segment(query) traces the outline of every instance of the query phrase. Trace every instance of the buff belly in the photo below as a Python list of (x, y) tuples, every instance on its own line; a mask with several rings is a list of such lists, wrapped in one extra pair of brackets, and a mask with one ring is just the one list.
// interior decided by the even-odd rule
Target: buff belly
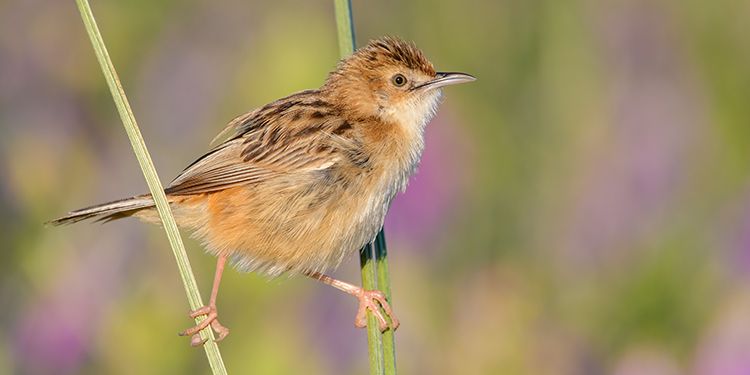
[[(176, 218), (181, 226), (192, 229), (195, 237), (202, 241), (209, 253), (229, 256), (235, 267), (242, 271), (254, 271), (271, 276), (277, 276), (285, 272), (298, 273), (309, 271), (323, 272), (339, 265), (344, 258), (372, 240), (382, 225), (392, 195), (352, 188), (348, 185), (311, 186), (288, 184), (277, 186), (273, 189), (241, 186), (202, 196), (172, 202)], [(277, 202), (273, 206), (267, 202)]]

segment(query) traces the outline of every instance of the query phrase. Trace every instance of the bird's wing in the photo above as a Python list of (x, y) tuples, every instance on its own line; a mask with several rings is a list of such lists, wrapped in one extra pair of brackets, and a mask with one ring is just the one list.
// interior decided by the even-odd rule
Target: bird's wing
[(330, 105), (306, 91), (280, 100), (239, 117), (227, 127), (235, 133), (232, 137), (194, 162), (175, 178), (165, 191), (170, 195), (183, 195), (213, 192), (244, 184), (260, 183), (276, 177), (307, 173), (329, 168), (350, 154), (357, 146), (354, 141), (341, 135), (351, 129), (351, 125), (339, 117)]

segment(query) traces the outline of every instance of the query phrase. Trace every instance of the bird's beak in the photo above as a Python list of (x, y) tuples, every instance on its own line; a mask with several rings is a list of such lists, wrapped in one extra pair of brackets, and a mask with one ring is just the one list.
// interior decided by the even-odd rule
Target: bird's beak
[(413, 90), (429, 90), (438, 88), (449, 85), (464, 83), (474, 81), (477, 79), (473, 76), (465, 73), (453, 72), (438, 72), (435, 78), (431, 80), (414, 87)]

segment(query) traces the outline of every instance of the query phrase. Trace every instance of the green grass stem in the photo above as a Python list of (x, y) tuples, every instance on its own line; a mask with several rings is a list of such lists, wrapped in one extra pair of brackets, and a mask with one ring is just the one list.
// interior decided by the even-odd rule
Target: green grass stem
[[(373, 245), (373, 250), (376, 260), (377, 284), (377, 288), (383, 292), (390, 304), (392, 300), (389, 270), (387, 259), (387, 249), (384, 230), (382, 228), (377, 236)], [(390, 329), (382, 333), (382, 341), (383, 357), (385, 374), (396, 374), (395, 347), (395, 342), (394, 331)]]
[[(182, 241), (174, 218), (172, 214), (163, 189), (148, 151), (135, 119), (131, 108), (108, 53), (89, 4), (87, 0), (76, 0), (84, 24), (91, 41), (97, 57), (139, 164), (154, 200), (175, 257), (191, 308), (195, 309), (204, 306)], [(206, 328), (201, 333), (201, 337), (207, 340), (204, 347), (213, 374), (223, 374), (227, 373), (211, 328)], [(196, 319), (196, 324), (206, 318), (202, 316)]]
[[(391, 291), (384, 231), (381, 229), (374, 242), (363, 247), (360, 251), (360, 259), (362, 282), (362, 287), (368, 290), (378, 289), (385, 293), (390, 304), (391, 300)], [(395, 350), (394, 335), (393, 330), (389, 329), (384, 333), (380, 332), (377, 320), (372, 313), (368, 313), (368, 321), (367, 328), (370, 375), (396, 375)], [(342, 58), (351, 55), (355, 48), (355, 39), (351, 4), (351, 0), (334, 0), (340, 54)]]

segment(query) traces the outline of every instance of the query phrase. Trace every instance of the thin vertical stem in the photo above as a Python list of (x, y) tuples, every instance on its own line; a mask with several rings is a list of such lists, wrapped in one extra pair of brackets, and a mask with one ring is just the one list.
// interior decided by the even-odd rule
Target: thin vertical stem
[[(370, 375), (380, 375), (385, 374), (384, 367), (384, 357), (382, 336), (377, 318), (369, 310), (367, 313), (367, 327), (368, 347), (370, 371)], [(360, 259), (362, 282), (362, 287), (366, 290), (372, 290), (377, 289), (377, 279), (376, 266), (374, 256), (373, 244), (366, 244), (360, 251)]]
[[(384, 293), (389, 303), (392, 302), (389, 269), (387, 259), (387, 249), (384, 230), (382, 228), (377, 236), (373, 245), (373, 249), (376, 261), (377, 281), (378, 289)], [(396, 374), (395, 349), (394, 329), (389, 329), (382, 334), (384, 369), (386, 374)], [(390, 317), (385, 318), (390, 319)]]
[[(362, 288), (369, 290), (378, 289), (385, 293), (390, 304), (391, 300), (390, 280), (387, 259), (387, 251), (384, 232), (381, 228), (374, 242), (363, 247), (360, 251), (360, 258), (362, 281)], [(368, 313), (368, 345), (370, 368), (370, 374), (396, 374), (394, 334), (392, 329), (388, 329), (384, 334), (380, 332), (377, 320), (372, 313)], [(353, 22), (351, 0), (334, 0), (340, 53), (342, 58), (349, 56), (355, 50), (355, 42)]]
[(341, 58), (345, 58), (353, 53), (355, 49), (355, 40), (351, 2), (351, 0), (334, 0), (335, 12), (338, 36), (339, 49)]
[[(203, 305), (201, 297), (182, 241), (163, 189), (131, 108), (109, 55), (90, 6), (87, 0), (76, 0), (83, 21), (117, 108), (125, 129), (154, 200), (176, 260), (191, 308), (196, 309)], [(211, 328), (201, 330), (201, 337), (207, 340), (204, 347), (213, 374), (223, 374), (227, 373)], [(197, 324), (204, 319), (205, 315), (195, 319)]]

